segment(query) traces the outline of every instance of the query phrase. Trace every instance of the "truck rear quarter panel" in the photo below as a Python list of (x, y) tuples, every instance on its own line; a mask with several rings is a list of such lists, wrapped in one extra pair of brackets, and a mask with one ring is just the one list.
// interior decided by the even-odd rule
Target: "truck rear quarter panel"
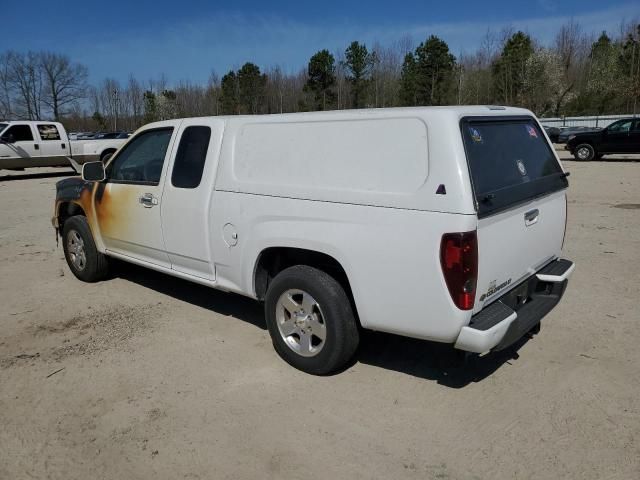
[[(441, 273), (439, 256), (441, 235), (446, 232), (474, 230), (477, 221), (474, 216), (311, 201), (229, 192), (216, 192), (212, 213), (211, 232), (217, 277), (220, 286), (230, 290), (254, 293), (254, 271), (260, 253), (268, 247), (292, 247), (314, 250), (331, 256), (341, 264), (348, 277), (362, 325), (367, 328), (452, 343), (463, 325), (468, 323), (471, 312), (463, 312), (454, 306)], [(230, 222), (237, 233), (237, 245), (231, 246), (224, 241), (223, 228)]]

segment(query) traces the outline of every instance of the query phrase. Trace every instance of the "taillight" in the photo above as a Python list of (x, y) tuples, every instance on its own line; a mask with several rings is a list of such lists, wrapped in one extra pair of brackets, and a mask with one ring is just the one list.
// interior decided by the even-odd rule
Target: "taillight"
[(450, 294), (457, 307), (463, 310), (472, 310), (475, 300), (478, 264), (478, 251), (476, 231), (459, 233), (448, 233), (443, 235), (441, 242), (440, 256), (443, 273)]

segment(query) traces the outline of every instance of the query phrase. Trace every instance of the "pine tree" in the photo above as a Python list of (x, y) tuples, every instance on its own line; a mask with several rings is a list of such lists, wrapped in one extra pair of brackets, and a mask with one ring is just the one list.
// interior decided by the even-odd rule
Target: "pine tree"
[(448, 103), (450, 100), (453, 84), (452, 77), (456, 63), (455, 58), (450, 52), (447, 43), (432, 34), (425, 42), (420, 44), (417, 48), (415, 53), (416, 61), (416, 98), (419, 105), (440, 105)]
[(308, 78), (303, 90), (314, 93), (315, 107), (319, 110), (326, 110), (332, 103), (335, 95), (333, 89), (336, 80), (335, 73), (335, 60), (333, 56), (327, 49), (318, 52), (311, 57), (307, 67)]
[(622, 47), (622, 51), (620, 55), (620, 66), (622, 75), (624, 76), (622, 93), (626, 102), (625, 109), (636, 114), (638, 106), (638, 100), (640, 100), (640, 24), (637, 24), (633, 30), (628, 33)]
[(520, 31), (514, 34), (505, 42), (500, 57), (496, 60), (492, 66), (492, 71), (498, 100), (508, 105), (519, 104), (522, 102), (522, 97), (524, 88), (527, 62), (534, 51), (532, 41), (530, 36)]
[(401, 105), (404, 106), (413, 106), (417, 105), (416, 88), (416, 63), (414, 55), (408, 52), (405, 56), (401, 71), (399, 96)]
[(156, 95), (152, 91), (148, 90), (143, 94), (144, 110), (144, 122), (147, 123), (152, 122), (157, 120), (157, 108)]
[(264, 92), (267, 81), (266, 75), (260, 73), (260, 69), (257, 65), (247, 62), (239, 69), (237, 73), (238, 93), (241, 113), (259, 114), (259, 105), (261, 100), (264, 96)]
[(226, 115), (239, 114), (239, 91), (238, 80), (235, 72), (232, 70), (222, 77), (221, 84), (221, 112)]
[(352, 91), (352, 104), (353, 108), (359, 108), (364, 107), (368, 88), (370, 84), (371, 74), (375, 61), (375, 55), (369, 52), (365, 44), (354, 41), (350, 45), (345, 51), (345, 60), (343, 64), (347, 71), (347, 79), (351, 85)]
[(602, 114), (612, 110), (612, 103), (616, 101), (622, 88), (622, 77), (619, 59), (620, 51), (620, 45), (613, 42), (604, 31), (600, 36), (597, 41), (592, 44), (589, 60), (589, 66), (587, 87), (586, 92), (589, 97), (591, 105), (595, 107), (597, 114)]

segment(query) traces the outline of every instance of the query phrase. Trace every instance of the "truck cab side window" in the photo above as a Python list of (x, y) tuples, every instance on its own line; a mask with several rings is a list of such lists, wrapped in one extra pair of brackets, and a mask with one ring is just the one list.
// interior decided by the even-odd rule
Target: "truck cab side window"
[(13, 125), (3, 133), (3, 136), (13, 135), (14, 142), (27, 141), (32, 141), (34, 140), (31, 129), (29, 125)]
[(129, 183), (155, 185), (159, 183), (166, 153), (171, 137), (173, 128), (162, 128), (143, 132), (126, 145), (124, 149), (116, 156), (109, 166), (108, 173), (109, 181), (120, 183)]
[(625, 120), (627, 121), (623, 121), (617, 122), (611, 125), (608, 129), (611, 132), (615, 132), (626, 133), (630, 131), (633, 120)]
[(40, 137), (43, 141), (56, 140), (60, 140), (60, 135), (55, 125), (49, 124), (41, 124), (37, 126)]
[(211, 135), (211, 128), (204, 126), (189, 126), (183, 132), (175, 159), (172, 176), (172, 185), (179, 188), (195, 188), (199, 186), (202, 177)]

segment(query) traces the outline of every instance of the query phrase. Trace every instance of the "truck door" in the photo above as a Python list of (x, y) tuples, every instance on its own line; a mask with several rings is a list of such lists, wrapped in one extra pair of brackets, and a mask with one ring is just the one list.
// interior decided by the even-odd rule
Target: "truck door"
[(0, 168), (24, 168), (36, 166), (37, 157), (40, 155), (39, 144), (34, 138), (32, 127), (27, 123), (14, 123), (2, 133), (3, 140), (0, 144)]
[(629, 153), (640, 153), (640, 120), (636, 119), (634, 123), (630, 132), (631, 142), (631, 149)]
[(210, 249), (209, 215), (224, 123), (214, 119), (185, 119), (180, 126), (165, 184), (161, 213), (166, 248), (171, 262), (171, 268), (177, 271), (210, 280), (215, 280), (212, 253)]
[(633, 123), (633, 119), (628, 119), (615, 122), (606, 128), (603, 132), (603, 142), (602, 151), (614, 153), (623, 153), (633, 151), (630, 131)]
[(38, 162), (38, 166), (65, 166), (70, 164), (66, 157), (69, 155), (69, 148), (65, 139), (63, 138), (59, 129), (55, 124), (45, 123), (38, 123), (36, 126), (37, 133), (40, 139), (40, 156)]
[(166, 127), (148, 129), (137, 134), (107, 165), (106, 180), (98, 185), (94, 198), (94, 206), (98, 225), (106, 250), (166, 268), (170, 268), (170, 261), (165, 249), (161, 224), (160, 210), (163, 200), (163, 186), (171, 144), (180, 121), (168, 122)]

